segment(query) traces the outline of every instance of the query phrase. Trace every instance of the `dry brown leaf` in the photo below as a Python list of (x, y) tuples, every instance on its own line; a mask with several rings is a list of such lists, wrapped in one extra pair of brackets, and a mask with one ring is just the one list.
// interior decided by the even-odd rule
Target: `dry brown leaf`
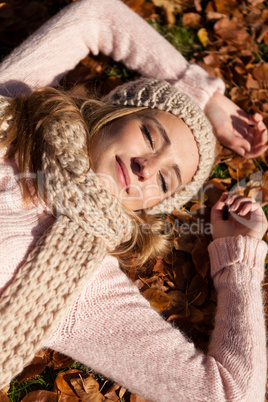
[(263, 174), (262, 183), (262, 201), (263, 203), (267, 203), (268, 201), (268, 172), (266, 172)]
[(203, 246), (205, 245), (201, 243), (196, 245), (192, 252), (192, 258), (196, 268), (197, 273), (200, 275), (204, 278), (208, 272), (209, 267), (210, 265), (210, 261), (208, 252), (206, 247)]
[(47, 365), (49, 360), (47, 355), (44, 352), (43, 356), (35, 356), (31, 363), (25, 367), (21, 373), (16, 377), (19, 383), (22, 381), (32, 377), (41, 373), (44, 371)]
[(74, 389), (78, 397), (84, 402), (103, 402), (106, 398), (100, 393), (99, 388), (99, 383), (91, 376), (89, 376), (85, 378), (84, 379), (80, 377), (70, 379), (70, 382)]
[(60, 353), (55, 351), (53, 351), (52, 359), (51, 361), (51, 365), (53, 365), (54, 369), (56, 369), (65, 368), (69, 366), (74, 362), (71, 358)]
[(207, 183), (203, 189), (206, 199), (205, 203), (207, 207), (212, 208), (212, 207), (219, 199), (224, 191), (226, 191), (226, 189), (224, 185), (223, 185), (219, 182), (214, 179), (213, 179)]
[[(22, 402), (57, 402), (58, 400), (57, 394), (54, 392), (52, 392), (44, 390), (39, 390), (37, 391), (33, 391), (26, 395), (22, 400)], [(1, 399), (0, 400), (2, 402)]]
[(212, 11), (208, 11), (210, 10), (206, 11), (206, 18), (208, 22), (212, 21), (216, 21), (225, 17), (227, 17), (223, 14), (218, 12)]
[(161, 312), (167, 309), (173, 302), (173, 301), (166, 293), (156, 289), (152, 288), (146, 290), (142, 293), (145, 298), (150, 302), (152, 308), (153, 308), (159, 312)]
[(235, 47), (244, 48), (248, 47), (252, 42), (250, 36), (245, 28), (242, 24), (232, 20), (228, 18), (222, 18), (215, 23), (214, 28), (215, 33), (221, 37), (224, 40), (234, 45)]
[(0, 402), (9, 402), (9, 399), (6, 393), (0, 390)]
[(234, 10), (237, 6), (237, 1), (235, 0), (214, 0), (214, 2), (216, 9), (217, 12), (228, 15), (234, 11)]
[(119, 391), (119, 398), (122, 399), (127, 391), (127, 389), (123, 387), (121, 387)]
[(210, 66), (215, 67), (219, 67), (221, 63), (221, 60), (219, 55), (216, 55), (212, 53), (209, 54), (203, 58), (204, 63)]
[(157, 16), (153, 3), (143, 0), (123, 0), (124, 3), (128, 5), (128, 7), (129, 7), (143, 18), (147, 20), (148, 19), (156, 18)]
[(204, 318), (204, 315), (202, 311), (196, 308), (193, 305), (189, 305), (190, 317), (191, 322), (194, 324), (195, 324), (203, 322)]
[(118, 402), (119, 402), (119, 392), (120, 386), (117, 384), (113, 384), (104, 395), (107, 402), (107, 398), (109, 401)]
[(189, 7), (194, 7), (194, 0), (152, 0), (153, 4), (157, 7), (161, 7), (168, 10), (172, 13), (181, 13), (183, 10), (188, 8)]
[(264, 63), (264, 64), (258, 66), (254, 68), (253, 73), (254, 78), (259, 81), (262, 82), (266, 83), (267, 86), (268, 78), (268, 63)]
[(58, 402), (81, 402), (81, 399), (77, 397), (73, 396), (71, 396), (64, 394), (60, 393), (62, 394), (59, 395)]
[(200, 14), (194, 13), (187, 13), (183, 14), (182, 22), (184, 26), (197, 27), (199, 27), (201, 22), (201, 18)]
[(70, 379), (75, 378), (76, 378), (81, 375), (84, 378), (85, 374), (82, 370), (71, 369), (64, 372), (59, 373), (56, 378), (55, 383), (57, 387), (61, 392), (62, 393), (66, 395), (71, 396), (77, 397), (73, 389), (70, 385)]
[(167, 271), (166, 265), (165, 264), (162, 258), (157, 258), (156, 262), (154, 266), (153, 271), (154, 272), (158, 273), (160, 275), (165, 276)]
[(178, 314), (183, 317), (187, 317), (188, 318), (190, 314), (190, 312), (188, 308), (188, 302), (186, 294), (177, 290), (172, 291), (168, 292), (168, 294), (173, 301), (173, 303), (165, 310), (165, 314), (170, 316), (171, 315)]
[(11, 4), (7, 3), (0, 3), (0, 18), (2, 18), (4, 19), (12, 17), (13, 13), (13, 6)]
[(149, 401), (140, 396), (139, 396), (135, 394), (131, 394), (130, 397), (130, 402), (149, 402)]
[(175, 262), (177, 263), (172, 266), (172, 271), (174, 278), (173, 280), (176, 286), (180, 291), (184, 291), (186, 290), (187, 282), (187, 278), (185, 278), (183, 268), (184, 264), (188, 264), (184, 257), (184, 253), (181, 252), (181, 258)]
[(196, 306), (201, 306), (205, 301), (208, 295), (208, 286), (207, 282), (203, 279), (201, 275), (197, 274), (198, 275), (195, 275), (191, 282), (189, 286), (188, 293), (188, 299), (190, 303)]
[(253, 161), (254, 160), (246, 160), (241, 157), (238, 156), (232, 159), (233, 160), (226, 161), (227, 166), (228, 165), (231, 177), (235, 179), (235, 180), (239, 180), (244, 178), (253, 174), (258, 170), (255, 165)]
[(258, 89), (260, 88), (259, 81), (253, 79), (252, 75), (250, 74), (248, 74), (247, 77), (246, 88), (251, 89)]

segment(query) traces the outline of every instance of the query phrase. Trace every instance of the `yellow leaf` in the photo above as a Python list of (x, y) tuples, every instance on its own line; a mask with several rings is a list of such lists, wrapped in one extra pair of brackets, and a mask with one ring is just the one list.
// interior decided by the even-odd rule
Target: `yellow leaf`
[(204, 47), (208, 47), (207, 46), (209, 42), (208, 33), (206, 29), (204, 28), (202, 28), (198, 30), (197, 34), (200, 41)]

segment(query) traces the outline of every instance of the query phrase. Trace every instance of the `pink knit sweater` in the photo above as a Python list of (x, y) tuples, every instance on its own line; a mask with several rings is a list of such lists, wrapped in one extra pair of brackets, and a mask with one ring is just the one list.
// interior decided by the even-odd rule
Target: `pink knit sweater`
[[(182, 401), (263, 401), (266, 380), (265, 332), (260, 282), (263, 277), (263, 266), (267, 248), (264, 242), (254, 238), (238, 236), (214, 241), (209, 247), (211, 262), (211, 272), (218, 294), (218, 306), (215, 325), (207, 356), (200, 352), (178, 331), (153, 310), (134, 285), (119, 268), (117, 259), (107, 256), (56, 331), (43, 344), (64, 353), (98, 371), (134, 392), (152, 401), (161, 402)], [(224, 91), (224, 85), (220, 80), (211, 78), (197, 66), (189, 65), (181, 55), (145, 22), (118, 0), (83, 0), (73, 3), (48, 22), (9, 56), (0, 66), (0, 92), (4, 95), (17, 95), (45, 85), (54, 85), (90, 51), (95, 54), (101, 51), (144, 75), (168, 80), (191, 96), (203, 107), (216, 90)], [(16, 160), (6, 161), (0, 156), (0, 289), (8, 285), (41, 234), (54, 220), (41, 206), (23, 207), (18, 182), (19, 174)]]

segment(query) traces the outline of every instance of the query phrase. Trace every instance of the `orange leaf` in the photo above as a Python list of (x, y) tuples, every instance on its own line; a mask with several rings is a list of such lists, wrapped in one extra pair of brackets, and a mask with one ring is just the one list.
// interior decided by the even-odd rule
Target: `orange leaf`
[(6, 393), (0, 390), (0, 402), (9, 402), (9, 398)]
[(52, 392), (44, 390), (40, 390), (36, 391), (33, 391), (26, 395), (22, 400), (22, 402), (37, 402), (35, 401), (42, 402), (57, 402), (58, 400), (57, 394), (54, 392)]
[(232, 12), (235, 7), (237, 7), (237, 4), (236, 0), (214, 0), (215, 6), (216, 6), (216, 10), (220, 13), (228, 15)]
[(148, 400), (144, 399), (145, 398), (139, 396), (135, 394), (131, 394), (130, 397), (130, 402), (149, 402)]
[(260, 88), (259, 83), (257, 80), (254, 80), (251, 74), (248, 74), (247, 77), (246, 87), (249, 89), (258, 89)]
[(199, 14), (195, 13), (186, 13), (184, 14), (183, 15), (182, 22), (184, 26), (197, 27), (201, 26), (200, 25), (201, 20), (201, 16)]
[(106, 398), (100, 393), (99, 388), (99, 383), (91, 376), (89, 376), (83, 379), (80, 377), (72, 378), (71, 377), (70, 382), (79, 398), (80, 398), (85, 402), (103, 402)]
[(259, 65), (260, 66), (254, 68), (253, 73), (254, 79), (255, 77), (258, 81), (262, 81), (266, 83), (268, 82), (268, 63), (263, 63), (265, 64)]
[(41, 373), (44, 371), (47, 365), (48, 361), (48, 358), (45, 354), (43, 357), (37, 356), (34, 357), (34, 358), (29, 365), (25, 367), (21, 373), (16, 377), (19, 383), (22, 381), (32, 377)]
[(109, 401), (119, 402), (119, 398), (118, 391), (120, 387), (118, 384), (113, 384), (104, 395), (105, 397), (105, 398), (109, 399)]
[(153, 308), (159, 312), (166, 310), (173, 302), (173, 300), (165, 293), (163, 291), (152, 288), (146, 290), (142, 293), (145, 298), (150, 302), (152, 308)]
[(61, 393), (59, 397), (58, 402), (79, 402), (82, 400), (77, 397), (64, 394)]
[(222, 18), (215, 23), (214, 28), (215, 33), (221, 37), (222, 39), (231, 43), (237, 47), (242, 48), (248, 47), (248, 45), (252, 43), (250, 36), (247, 31), (245, 27), (242, 24), (230, 19), (226, 18)]
[(69, 382), (71, 378), (77, 378), (79, 375), (84, 376), (86, 375), (83, 371), (74, 369), (70, 369), (70, 370), (63, 372), (59, 373), (56, 378), (55, 383), (57, 387), (62, 393), (67, 395), (70, 396), (77, 396), (71, 387)]
[(71, 358), (60, 353), (56, 351), (53, 352), (52, 362), (54, 369), (65, 368), (72, 364), (74, 362)]

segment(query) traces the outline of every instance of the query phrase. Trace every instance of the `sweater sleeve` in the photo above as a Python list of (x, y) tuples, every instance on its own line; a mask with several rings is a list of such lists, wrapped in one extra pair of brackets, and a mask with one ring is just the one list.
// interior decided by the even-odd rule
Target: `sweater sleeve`
[(182, 401), (238, 401), (259, 402), (264, 400), (266, 377), (265, 338), (264, 318), (260, 283), (263, 276), (263, 266), (267, 248), (267, 244), (254, 238), (238, 236), (214, 241), (209, 248), (212, 266), (212, 274), (218, 293), (218, 305), (214, 330), (207, 355), (195, 349), (194, 345), (185, 338), (182, 333), (164, 320), (157, 312), (153, 310), (135, 286), (119, 268), (116, 260), (112, 257), (107, 257), (94, 277), (72, 307), (65, 319), (47, 341), (45, 345), (68, 355), (127, 388), (131, 391), (151, 401), (159, 402)]
[(46, 86), (55, 86), (63, 76), (90, 52), (95, 56), (100, 52), (111, 57), (115, 60), (123, 62), (128, 68), (135, 70), (144, 76), (167, 80), (193, 98), (203, 108), (209, 99), (217, 90), (224, 93), (224, 83), (218, 78), (214, 78), (209, 75), (199, 66), (188, 63), (176, 49), (144, 20), (119, 0), (79, 0), (65, 8), (45, 24), (10, 54), (0, 65), (0, 93), (5, 96), (9, 95), (16, 96), (22, 93), (28, 93), (39, 87)]

